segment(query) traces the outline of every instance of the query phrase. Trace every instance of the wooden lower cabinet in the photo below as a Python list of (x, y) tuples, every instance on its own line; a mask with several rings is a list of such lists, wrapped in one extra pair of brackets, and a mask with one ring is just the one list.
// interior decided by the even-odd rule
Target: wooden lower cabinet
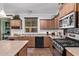
[(70, 52), (66, 50), (66, 56), (73, 56)]
[(12, 40), (28, 40), (29, 41), (27, 45), (27, 47), (31, 48), (29, 47), (35, 47), (35, 36), (20, 36), (18, 37), (10, 37), (7, 39)]
[[(35, 48), (35, 36), (22, 36), (18, 37), (11, 37), (8, 39), (13, 40), (11, 39), (16, 40), (29, 40), (29, 41), (27, 45), (28, 48)], [(48, 37), (46, 36), (44, 36), (44, 48), (49, 48), (51, 44), (50, 45), (50, 41)]]
[(35, 46), (35, 36), (30, 36), (29, 40), (28, 38), (29, 41), (27, 46), (30, 48), (34, 48)]
[(53, 54), (53, 41), (51, 40), (54, 40), (49, 37), (49, 44), (50, 42), (49, 47), (52, 54)]
[(18, 54), (18, 56), (27, 56), (27, 45), (23, 47)]
[(15, 56), (27, 56), (27, 44), (22, 48), (21, 49)]
[(44, 37), (44, 46), (45, 48), (49, 48), (50, 46), (49, 39), (46, 35), (46, 37)]

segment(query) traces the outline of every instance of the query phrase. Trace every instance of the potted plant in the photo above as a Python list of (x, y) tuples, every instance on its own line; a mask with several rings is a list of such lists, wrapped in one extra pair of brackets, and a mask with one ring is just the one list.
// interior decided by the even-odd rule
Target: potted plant
[(20, 20), (20, 19), (19, 15), (15, 15), (14, 17), (13, 15), (13, 20)]

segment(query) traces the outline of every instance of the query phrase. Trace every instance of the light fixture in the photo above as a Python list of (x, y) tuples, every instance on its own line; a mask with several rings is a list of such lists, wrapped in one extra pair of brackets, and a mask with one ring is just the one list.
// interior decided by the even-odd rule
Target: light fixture
[(5, 17), (7, 17), (5, 12), (2, 8), (0, 11), (0, 18)]
[(31, 15), (33, 11), (32, 10), (28, 10), (27, 13), (27, 14)]
[(2, 2), (0, 12), (0, 18), (7, 17), (5, 12), (4, 9), (4, 4)]

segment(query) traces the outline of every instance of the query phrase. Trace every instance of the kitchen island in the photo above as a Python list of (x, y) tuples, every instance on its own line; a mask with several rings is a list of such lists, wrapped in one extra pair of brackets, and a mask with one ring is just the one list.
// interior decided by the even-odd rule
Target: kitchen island
[(26, 56), (27, 54), (27, 45), (28, 41), (24, 41), (12, 40), (0, 40), (0, 56)]

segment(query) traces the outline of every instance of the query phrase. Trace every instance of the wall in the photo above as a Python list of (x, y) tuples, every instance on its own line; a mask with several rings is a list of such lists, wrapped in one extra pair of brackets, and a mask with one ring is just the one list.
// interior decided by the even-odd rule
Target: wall
[[(61, 31), (63, 35), (63, 31), (61, 30), (40, 30), (40, 19), (51, 19), (52, 14), (41, 14), (43, 15), (39, 14), (33, 14), (29, 15), (25, 14), (20, 14), (20, 17), (22, 21), (22, 29), (11, 29), (11, 36), (13, 36), (15, 34), (37, 34), (37, 33), (41, 34), (46, 34), (46, 32), (51, 32), (49, 33), (54, 32), (56, 32), (59, 31), (57, 32)], [(25, 31), (25, 22), (24, 17), (38, 17), (38, 32), (36, 33), (27, 33)]]

